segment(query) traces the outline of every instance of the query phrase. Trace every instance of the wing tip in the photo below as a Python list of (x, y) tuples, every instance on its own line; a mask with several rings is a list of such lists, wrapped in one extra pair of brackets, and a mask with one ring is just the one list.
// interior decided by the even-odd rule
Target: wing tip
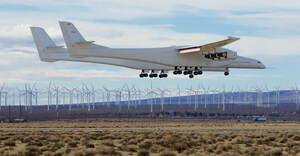
[(240, 38), (232, 36), (228, 36), (228, 39), (239, 40)]

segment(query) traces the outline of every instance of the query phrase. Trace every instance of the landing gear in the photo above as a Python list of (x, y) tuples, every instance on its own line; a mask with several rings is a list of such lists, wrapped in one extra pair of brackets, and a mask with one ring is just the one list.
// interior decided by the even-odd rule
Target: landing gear
[(229, 75), (229, 72), (225, 71), (227, 72), (224, 72), (224, 75), (227, 76)]
[(154, 77), (158, 77), (158, 74), (150, 74), (150, 78)]
[[(168, 75), (164, 73), (164, 71), (163, 69), (159, 75), (159, 78), (166, 78)], [(176, 69), (173, 73), (175, 72), (177, 75)]]
[(196, 71), (195, 70), (194, 75), (202, 75), (204, 73), (201, 71)]
[(150, 74), (149, 77), (152, 78), (154, 77), (158, 77), (158, 74)]
[(140, 78), (147, 77), (148, 77), (148, 74), (144, 72), (146, 71), (142, 70), (141, 74), (139, 76)]
[(195, 76), (191, 74), (190, 76), (189, 74), (189, 78), (193, 78)]
[(159, 78), (165, 78), (169, 75), (165, 74), (161, 74), (160, 73)]

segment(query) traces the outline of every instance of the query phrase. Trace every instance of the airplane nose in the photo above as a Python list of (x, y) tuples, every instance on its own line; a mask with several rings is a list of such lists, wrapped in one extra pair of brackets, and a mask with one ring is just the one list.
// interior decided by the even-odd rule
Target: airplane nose
[(262, 69), (266, 69), (265, 65), (262, 63), (260, 63), (259, 68)]

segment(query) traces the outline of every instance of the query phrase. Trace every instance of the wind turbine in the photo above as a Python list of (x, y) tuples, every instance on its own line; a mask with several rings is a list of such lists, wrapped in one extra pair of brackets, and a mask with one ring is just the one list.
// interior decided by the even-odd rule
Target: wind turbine
[(69, 102), (69, 110), (70, 112), (72, 108), (71, 107), (73, 103), (73, 90), (75, 89), (69, 89), (65, 87), (63, 88), (66, 89), (68, 92), (69, 90), (69, 99), (70, 97)]
[(276, 87), (275, 86), (276, 92), (276, 105), (277, 107), (280, 103), (280, 86)]
[(297, 86), (298, 85), (294, 85), (296, 86), (291, 89), (294, 90), (295, 94), (295, 101), (297, 109), (298, 110), (299, 109), (299, 105), (298, 96), (299, 90)]
[(59, 89), (54, 83), (54, 89), (53, 90), (55, 91), (56, 101), (56, 109), (55, 107), (56, 111), (58, 109), (59, 99)]
[(270, 96), (269, 95), (270, 91), (266, 84), (265, 83), (265, 87), (267, 91), (267, 95), (268, 99), (267, 98), (268, 102), (268, 108), (270, 108)]
[(181, 105), (181, 93), (179, 85), (178, 86), (178, 94), (177, 92), (178, 98), (178, 104)]
[(190, 95), (189, 94), (190, 98), (190, 104), (191, 102), (191, 97), (192, 95), (190, 94), (194, 93), (194, 111), (198, 110), (197, 109), (198, 97), (197, 98), (198, 94), (198, 90), (193, 90), (192, 87), (192, 85), (190, 89), (187, 90), (190, 92), (188, 92)]
[(150, 112), (153, 113), (153, 93), (157, 94), (153, 91), (152, 82), (151, 80), (151, 90), (147, 89), (148, 92), (147, 95), (150, 95)]
[(93, 110), (95, 110), (95, 96), (96, 96), (94, 87), (92, 83), (91, 82), (92, 93), (91, 91), (92, 98), (92, 102)]
[(107, 105), (109, 109), (110, 107), (110, 90), (109, 90), (103, 86), (103, 87), (105, 90), (107, 94)]
[[(124, 91), (128, 92), (127, 93), (128, 103), (128, 111), (130, 109), (131, 101), (131, 95), (132, 89), (130, 89), (126, 83), (125, 83), (121, 90)], [(126, 86), (126, 90), (125, 88)]]
[(225, 85), (223, 83), (223, 88), (222, 97), (223, 111), (225, 111)]
[(90, 97), (91, 93), (88, 87), (84, 84), (83, 84), (86, 89), (86, 93), (85, 91), (86, 95), (86, 97), (88, 108), (88, 113), (90, 110)]
[(160, 99), (161, 105), (161, 109), (163, 112), (164, 108), (164, 100), (165, 96), (164, 98), (165, 92), (165, 90), (158, 88), (156, 89), (159, 90), (161, 93), (161, 101)]
[(205, 87), (201, 84), (201, 86), (204, 92), (204, 97), (205, 95), (204, 99), (205, 97), (205, 110), (207, 108), (208, 100), (208, 95), (210, 87), (210, 84), (207, 89), (206, 91)]
[(255, 87), (254, 88), (257, 93), (257, 107), (260, 107), (262, 104), (262, 91), (260, 87), (257, 86)]
[(5, 85), (5, 83), (4, 83), (1, 88), (0, 93), (0, 111), (2, 108), (1, 109), (2, 106), (1, 104), (2, 100), (2, 92)]

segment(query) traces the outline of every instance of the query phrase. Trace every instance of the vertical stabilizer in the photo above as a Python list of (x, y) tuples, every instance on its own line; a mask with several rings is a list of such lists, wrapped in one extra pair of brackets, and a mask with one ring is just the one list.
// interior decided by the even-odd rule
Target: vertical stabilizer
[(37, 27), (30, 27), (33, 37), (35, 43), (40, 57), (41, 61), (48, 62), (52, 62), (57, 61), (53, 59), (52, 60), (50, 56), (49, 58), (49, 53), (59, 53), (66, 52), (66, 49), (61, 46), (57, 46), (54, 42), (45, 31), (43, 28)]
[[(80, 33), (72, 23), (64, 21), (61, 21), (59, 22), (63, 36), (69, 52), (70, 56), (76, 58), (84, 58), (81, 56), (77, 54), (80, 52), (78, 52), (80, 48), (90, 48), (88, 47), (95, 45), (91, 43), (95, 42), (93, 41), (86, 41), (82, 36)], [(103, 47), (104, 46), (96, 45), (99, 47)]]

